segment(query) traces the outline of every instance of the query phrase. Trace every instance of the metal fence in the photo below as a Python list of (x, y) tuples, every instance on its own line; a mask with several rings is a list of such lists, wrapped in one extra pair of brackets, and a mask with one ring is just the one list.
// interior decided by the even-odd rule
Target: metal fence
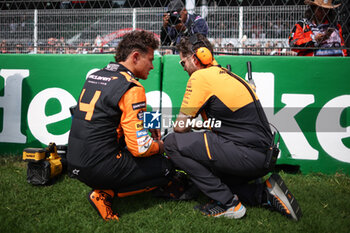
[[(120, 7), (116, 8), (112, 4), (107, 6), (102, 4), (90, 8), (84, 7), (87, 1), (78, 1), (81, 7), (65, 7), (62, 3), (68, 4), (67, 1), (60, 1), (61, 6), (51, 7), (60, 9), (48, 9), (49, 7), (42, 9), (34, 5), (26, 7), (17, 4), (18, 10), (4, 9), (3, 4), (0, 13), (0, 53), (57, 53), (61, 54), (82, 53), (113, 53), (118, 42), (123, 35), (130, 30), (143, 29), (151, 31), (159, 36), (162, 23), (162, 17), (167, 7), (142, 7), (132, 8)], [(302, 18), (306, 9), (307, 5), (262, 5), (254, 6), (241, 4), (236, 6), (220, 6), (220, 4), (209, 4), (209, 6), (201, 6), (193, 8), (190, 12), (199, 14), (206, 19), (209, 27), (209, 33), (208, 37), (214, 46), (215, 52), (223, 54), (231, 53), (236, 54), (277, 55), (295, 55), (288, 46), (288, 37), (295, 22)], [(350, 23), (349, 15), (340, 14), (348, 7), (344, 6), (343, 10), (339, 12), (339, 18), (343, 19), (344, 39), (349, 42), (349, 33), (347, 29)], [(111, 1), (115, 4), (123, 1)], [(33, 4), (36, 1), (25, 1)], [(166, 50), (160, 50), (161, 54)], [(9, 7), (16, 8), (10, 4)]]

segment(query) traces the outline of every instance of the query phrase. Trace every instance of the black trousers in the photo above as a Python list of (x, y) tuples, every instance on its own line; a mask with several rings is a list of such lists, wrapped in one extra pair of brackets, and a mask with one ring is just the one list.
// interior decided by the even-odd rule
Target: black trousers
[(112, 155), (108, 158), (101, 161), (96, 165), (92, 167), (81, 167), (74, 165), (68, 163), (68, 170), (75, 175), (76, 178), (84, 183), (94, 189), (111, 189), (118, 193), (124, 193), (137, 191), (167, 184), (174, 173), (174, 168), (171, 162), (163, 156), (159, 155), (155, 155), (143, 158), (134, 157), (126, 148), (119, 156)]
[(250, 182), (265, 175), (266, 171), (263, 168), (265, 158), (265, 154), (247, 147), (238, 145), (210, 131), (204, 132), (173, 133), (167, 136), (164, 143), (166, 153), (177, 168), (183, 170), (190, 175), (191, 179), (203, 193), (210, 198), (225, 204), (229, 203), (232, 199), (234, 194), (237, 194), (240, 200), (244, 203), (250, 205), (258, 205), (262, 203), (262, 196), (264, 184), (260, 183)]

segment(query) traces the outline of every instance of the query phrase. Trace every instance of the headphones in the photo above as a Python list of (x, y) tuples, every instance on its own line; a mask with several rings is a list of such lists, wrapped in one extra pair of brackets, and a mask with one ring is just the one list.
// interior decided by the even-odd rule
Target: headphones
[(201, 43), (201, 42), (205, 44), (205, 42), (201, 41), (199, 41), (197, 35), (195, 34), (190, 36), (189, 40), (192, 45), (192, 51), (197, 59), (203, 66), (207, 66), (213, 63), (214, 59), (212, 54), (210, 50), (206, 47), (200, 47), (195, 50), (193, 48), (196, 44)]

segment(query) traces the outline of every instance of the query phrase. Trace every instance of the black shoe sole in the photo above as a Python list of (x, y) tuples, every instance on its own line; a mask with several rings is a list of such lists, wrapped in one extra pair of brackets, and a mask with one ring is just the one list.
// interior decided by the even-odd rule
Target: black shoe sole
[(302, 212), (300, 207), (297, 201), (293, 195), (289, 190), (282, 178), (277, 174), (272, 174), (271, 177), (276, 183), (280, 188), (288, 200), (288, 201), (292, 208), (295, 215), (295, 218), (291, 216), (288, 217), (290, 217), (297, 221), (302, 217)]
[(97, 212), (99, 216), (103, 219), (103, 218), (100, 213), (98, 209), (94, 203), (91, 199), (90, 196), (94, 191), (95, 190), (93, 190), (89, 192), (87, 196), (89, 202)]

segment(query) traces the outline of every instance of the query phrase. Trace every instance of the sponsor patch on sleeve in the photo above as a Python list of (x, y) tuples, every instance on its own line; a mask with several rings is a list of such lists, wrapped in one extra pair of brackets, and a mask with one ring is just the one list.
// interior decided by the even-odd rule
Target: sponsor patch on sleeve
[(140, 153), (144, 153), (148, 150), (151, 145), (153, 141), (151, 137), (149, 136), (145, 136), (147, 137), (143, 137), (139, 139), (137, 139), (138, 147), (139, 154)]
[(141, 109), (146, 107), (146, 102), (144, 101), (142, 102), (132, 104), (133, 111), (134, 110)]
[(143, 122), (139, 122), (135, 124), (136, 131), (137, 130), (143, 129)]

